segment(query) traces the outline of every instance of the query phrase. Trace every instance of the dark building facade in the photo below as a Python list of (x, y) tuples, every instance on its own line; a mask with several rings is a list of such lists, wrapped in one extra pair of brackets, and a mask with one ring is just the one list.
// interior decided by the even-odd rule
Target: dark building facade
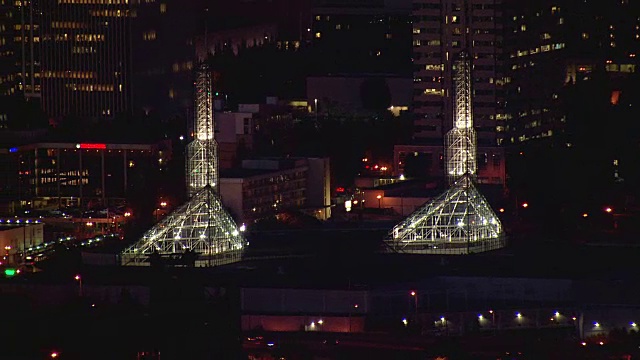
[(312, 25), (308, 30), (311, 35), (315, 61), (313, 69), (317, 74), (336, 73), (389, 73), (409, 76), (411, 69), (410, 49), (411, 29), (411, 1), (382, 1), (378, 0), (356, 1), (345, 0), (331, 1), (319, 0), (314, 2), (311, 10)]
[(452, 126), (453, 108), (453, 98), (452, 59), (462, 50), (469, 52), (472, 60), (472, 92), (474, 125), (478, 135), (478, 145), (483, 146), (501, 145), (503, 141), (504, 121), (504, 92), (502, 86), (504, 76), (504, 68), (502, 52), (503, 44), (503, 7), (502, 0), (416, 0), (413, 4), (413, 45), (415, 130), (414, 139), (418, 142), (441, 144), (443, 136)]
[(140, 111), (147, 115), (155, 113), (155, 117), (192, 119), (193, 99), (192, 95), (194, 63), (194, 38), (198, 28), (202, 26), (204, 5), (200, 6), (195, 1), (165, 0), (163, 1), (134, 1), (136, 17), (132, 23), (131, 42), (133, 59), (132, 66), (132, 96), (135, 111)]

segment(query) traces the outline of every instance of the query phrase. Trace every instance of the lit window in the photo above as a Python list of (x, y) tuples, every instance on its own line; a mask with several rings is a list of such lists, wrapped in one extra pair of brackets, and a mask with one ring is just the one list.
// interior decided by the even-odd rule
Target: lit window
[(160, 13), (166, 13), (167, 7), (165, 3), (161, 3), (160, 6)]
[(582, 39), (584, 40), (589, 39), (589, 34), (585, 32), (584, 31), (581, 35)]
[(321, 38), (321, 32), (316, 32), (315, 34), (315, 38), (319, 38), (317, 39)]
[(149, 30), (151, 31), (144, 32), (143, 35), (143, 40), (148, 41), (152, 41), (156, 39), (157, 37), (155, 30)]

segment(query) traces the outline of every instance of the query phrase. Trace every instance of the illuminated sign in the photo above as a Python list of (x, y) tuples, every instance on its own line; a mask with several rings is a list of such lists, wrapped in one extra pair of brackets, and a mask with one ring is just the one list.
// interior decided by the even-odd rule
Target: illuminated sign
[(82, 143), (78, 144), (80, 149), (106, 149), (106, 144), (96, 143)]
[(8, 268), (4, 270), (5, 276), (10, 277), (15, 276), (17, 272), (16, 269)]
[(14, 153), (18, 151), (18, 148), (16, 147), (12, 147), (14, 148), (10, 148), (9, 151), (10, 153)]

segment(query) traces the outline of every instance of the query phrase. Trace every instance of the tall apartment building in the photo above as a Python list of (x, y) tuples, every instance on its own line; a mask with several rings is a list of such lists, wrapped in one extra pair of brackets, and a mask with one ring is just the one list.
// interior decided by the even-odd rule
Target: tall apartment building
[[(539, 142), (545, 139), (554, 140), (571, 145), (572, 141), (567, 131), (570, 126), (583, 128), (592, 121), (588, 117), (572, 120), (567, 112), (572, 110), (567, 95), (571, 88), (585, 84), (597, 77), (599, 82), (592, 93), (581, 95), (585, 105), (603, 101), (611, 105), (609, 117), (622, 121), (620, 111), (614, 113), (615, 107), (628, 100), (629, 91), (623, 89), (638, 86), (630, 83), (634, 73), (639, 72), (640, 38), (640, 4), (636, 1), (625, 0), (611, 1), (534, 0), (507, 0), (505, 9), (507, 14), (506, 33), (507, 45), (505, 49), (509, 74), (505, 81), (508, 96), (507, 119), (508, 142), (516, 145)], [(593, 119), (601, 130), (602, 113), (599, 120)], [(634, 108), (625, 103), (627, 109)]]
[(413, 42), (415, 131), (414, 140), (419, 143), (440, 144), (445, 133), (452, 127), (453, 107), (452, 61), (460, 51), (468, 51), (472, 60), (472, 69), (473, 113), (478, 139), (479, 146), (493, 146), (502, 144), (504, 127), (504, 91), (501, 86), (504, 82), (503, 53), (503, 0), (413, 0)]

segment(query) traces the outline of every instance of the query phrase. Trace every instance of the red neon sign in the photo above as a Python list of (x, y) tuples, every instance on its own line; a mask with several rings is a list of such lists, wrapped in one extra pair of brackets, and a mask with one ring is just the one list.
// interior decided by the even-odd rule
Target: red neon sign
[(106, 144), (100, 143), (80, 143), (80, 149), (106, 149)]

